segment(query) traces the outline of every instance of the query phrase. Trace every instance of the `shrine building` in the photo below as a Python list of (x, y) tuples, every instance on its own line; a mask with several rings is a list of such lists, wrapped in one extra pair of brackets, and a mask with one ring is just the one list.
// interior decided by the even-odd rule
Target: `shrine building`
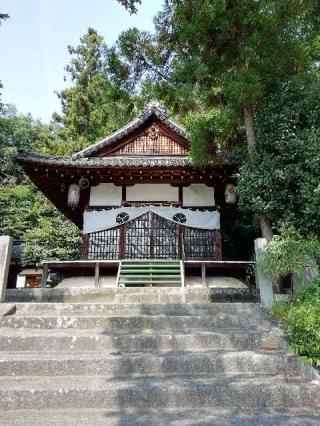
[[(170, 267), (179, 263), (182, 269), (189, 266), (218, 265), (223, 263), (221, 240), (221, 223), (229, 205), (235, 202), (234, 185), (239, 165), (224, 160), (217, 150), (211, 164), (203, 167), (193, 166), (188, 156), (189, 143), (186, 132), (181, 126), (169, 119), (165, 108), (157, 102), (150, 102), (138, 117), (111, 135), (99, 141), (70, 157), (51, 157), (28, 153), (19, 154), (19, 163), (36, 186), (61, 212), (83, 231), (82, 257), (76, 264), (84, 268), (94, 265), (99, 275), (99, 268), (117, 267), (130, 261), (132, 265), (153, 265), (166, 265), (167, 283), (171, 280)], [(50, 268), (71, 268), (75, 265), (61, 258), (60, 262), (44, 262)], [(154, 280), (148, 279), (154, 283), (161, 274), (155, 274)], [(141, 280), (137, 279), (133, 283), (144, 284)], [(117, 284), (120, 284), (118, 271)], [(133, 284), (128, 278), (127, 283)]]

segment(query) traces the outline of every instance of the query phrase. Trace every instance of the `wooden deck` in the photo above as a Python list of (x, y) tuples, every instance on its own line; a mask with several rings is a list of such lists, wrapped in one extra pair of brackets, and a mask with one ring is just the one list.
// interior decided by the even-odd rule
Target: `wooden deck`
[[(38, 266), (43, 268), (41, 287), (46, 287), (48, 277), (49, 269), (64, 270), (71, 270), (79, 269), (94, 270), (95, 278), (95, 286), (98, 287), (100, 272), (101, 269), (109, 270), (118, 269), (120, 260), (79, 260), (75, 261), (42, 261)], [(184, 262), (184, 269), (188, 268), (195, 269), (199, 268), (201, 270), (202, 282), (205, 287), (206, 284), (207, 268), (220, 269), (242, 269), (254, 264), (256, 262), (250, 261), (246, 261), (210, 260), (188, 260)]]

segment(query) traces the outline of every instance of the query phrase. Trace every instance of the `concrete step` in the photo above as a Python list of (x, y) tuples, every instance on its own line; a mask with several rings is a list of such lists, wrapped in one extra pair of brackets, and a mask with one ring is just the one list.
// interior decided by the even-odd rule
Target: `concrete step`
[(196, 378), (202, 376), (210, 377), (220, 375), (232, 375), (241, 376), (253, 373), (257, 375), (280, 375), (299, 376), (303, 371), (302, 366), (293, 355), (282, 352), (255, 352), (251, 351), (231, 352), (220, 351), (194, 352), (172, 352), (159, 354), (155, 353), (127, 353), (115, 352), (111, 353), (87, 352), (67, 352), (54, 353), (24, 352), (0, 352), (0, 376), (42, 376), (85, 375), (90, 376), (101, 375), (110, 378), (159, 375), (166, 376), (188, 376), (192, 375)]
[[(123, 334), (138, 330), (158, 330), (175, 331), (187, 329), (197, 329), (213, 331), (217, 331), (221, 328), (239, 328), (239, 330), (255, 330), (257, 323), (257, 319), (248, 315), (230, 315), (222, 313), (218, 313), (215, 315), (173, 316), (168, 315), (166, 316), (159, 315), (149, 316), (112, 316), (114, 317), (99, 315), (65, 315), (67, 316), (54, 315), (43, 316), (31, 315), (19, 316), (13, 315), (0, 318), (0, 324), (2, 328), (45, 328), (50, 329), (54, 328), (59, 329), (64, 328), (83, 329), (98, 329), (106, 332), (119, 333)], [(258, 325), (261, 328), (267, 329), (271, 327), (269, 321), (261, 319)]]
[(320, 410), (320, 389), (318, 385), (300, 380), (274, 376), (270, 378), (242, 378), (192, 379), (170, 378), (165, 379), (154, 377), (129, 380), (109, 380), (103, 376), (97, 377), (84, 376), (80, 377), (69, 376), (61, 377), (30, 377), (0, 377), (0, 410), (31, 409), (37, 409), (94, 408), (116, 410), (128, 408), (139, 410), (147, 409), (190, 408), (223, 408), (238, 407), (240, 411), (258, 410), (262, 411), (271, 406), (273, 410), (304, 409)]
[(96, 289), (97, 288), (75, 288), (65, 289), (58, 286), (52, 289), (8, 289), (6, 292), (6, 298), (7, 302), (59, 302), (100, 303), (129, 304), (148, 303), (152, 304), (175, 303), (192, 304), (196, 303), (245, 302), (256, 302), (259, 298), (259, 291), (253, 289), (241, 288), (202, 288), (184, 287), (162, 288), (152, 287), (120, 288), (120, 287)]
[(83, 350), (132, 352), (145, 351), (183, 351), (222, 350), (282, 350), (287, 349), (287, 343), (282, 334), (276, 330), (258, 332), (253, 330), (246, 332), (230, 329), (220, 329), (215, 332), (209, 331), (205, 332), (200, 330), (183, 330), (182, 332), (170, 334), (164, 330), (156, 333), (146, 329), (143, 334), (134, 334), (116, 335), (93, 332), (93, 330), (61, 329), (1, 329), (0, 336), (0, 356), (2, 351), (47, 351), (85, 351)]
[(141, 315), (209, 315), (213, 315), (222, 313), (235, 315), (246, 314), (260, 319), (261, 315), (268, 316), (267, 312), (260, 304), (252, 303), (213, 303), (191, 304), (122, 304), (90, 303), (15, 303), (16, 315), (25, 315), (30, 313), (40, 315), (64, 315), (84, 313), (89, 314), (100, 314), (113, 316), (118, 315), (134, 316)]
[(179, 426), (229, 426), (233, 425), (242, 426), (283, 426), (287, 425), (296, 426), (318, 426), (320, 423), (320, 415), (316, 411), (308, 410), (289, 410), (284, 413), (282, 412), (276, 413), (266, 410), (260, 414), (256, 413), (247, 414), (239, 412), (238, 408), (231, 409), (187, 409), (189, 408), (170, 410), (137, 410), (122, 409), (118, 411), (102, 409), (90, 409), (84, 408), (78, 409), (50, 410), (46, 409), (42, 410), (7, 410), (0, 414), (1, 426), (101, 426), (166, 426), (170, 425)]

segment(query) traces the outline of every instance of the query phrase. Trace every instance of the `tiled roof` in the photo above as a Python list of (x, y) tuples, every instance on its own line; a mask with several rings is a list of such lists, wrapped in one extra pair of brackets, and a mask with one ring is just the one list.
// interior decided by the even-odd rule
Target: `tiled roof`
[(164, 157), (96, 157), (77, 158), (73, 157), (72, 158), (64, 157), (49, 157), (37, 154), (20, 153), (18, 157), (19, 162), (26, 164), (26, 163), (51, 166), (59, 166), (83, 168), (110, 167), (176, 167), (193, 166), (188, 158), (189, 157), (174, 157), (170, 156)]

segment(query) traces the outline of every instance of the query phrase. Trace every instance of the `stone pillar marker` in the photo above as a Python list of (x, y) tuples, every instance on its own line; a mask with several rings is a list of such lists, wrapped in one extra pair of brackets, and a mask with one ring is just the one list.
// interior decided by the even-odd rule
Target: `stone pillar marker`
[(12, 246), (12, 237), (8, 236), (0, 236), (0, 303), (5, 301), (6, 292), (9, 269), (11, 256)]
[(266, 307), (270, 307), (274, 302), (273, 287), (272, 279), (266, 276), (264, 272), (259, 265), (259, 261), (263, 260), (264, 253), (267, 243), (266, 238), (257, 238), (254, 242), (256, 261), (257, 262), (256, 267), (255, 276), (256, 274), (256, 285), (258, 289), (259, 287), (260, 293), (261, 301)]

